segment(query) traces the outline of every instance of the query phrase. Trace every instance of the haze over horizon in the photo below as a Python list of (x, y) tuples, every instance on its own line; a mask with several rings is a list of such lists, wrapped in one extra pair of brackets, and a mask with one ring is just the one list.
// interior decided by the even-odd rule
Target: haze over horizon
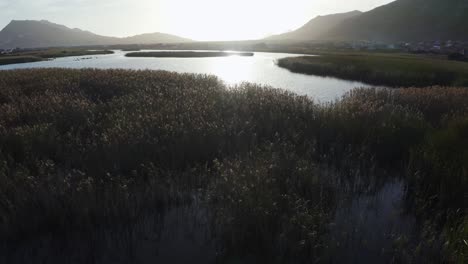
[(63, 24), (69, 27), (87, 30), (100, 35), (123, 37), (152, 32), (162, 32), (202, 41), (221, 41), (255, 39), (296, 29), (304, 24), (315, 16), (344, 12), (355, 10), (366, 11), (394, 0), (317, 0), (313, 1), (301, 0), (280, 1), (256, 0), (202, 0), (198, 1), (176, 0), (49, 0), (0, 0), (0, 28), (4, 27), (12, 20), (48, 20), (55, 23)]

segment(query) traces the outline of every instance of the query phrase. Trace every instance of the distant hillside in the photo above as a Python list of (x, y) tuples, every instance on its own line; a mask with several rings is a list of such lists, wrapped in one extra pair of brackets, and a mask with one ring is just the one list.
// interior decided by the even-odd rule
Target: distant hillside
[(284, 34), (271, 37), (266, 40), (299, 40), (303, 41), (308, 40), (361, 40), (391, 42), (402, 41), (447, 40), (468, 40), (468, 0), (398, 0), (389, 4), (381, 6), (368, 12), (362, 13), (355, 11), (348, 13), (317, 17), (299, 29), (295, 31)]
[(450, 39), (463, 40), (468, 40), (468, 0), (398, 0), (389, 4), (376, 8), (357, 17), (348, 19), (343, 22), (328, 32), (322, 35), (321, 39), (362, 40), (387, 41), (411, 41), (434, 40), (446, 40)]
[(186, 42), (190, 40), (172, 35), (159, 33), (144, 34), (126, 38), (121, 38), (101, 36), (90, 32), (77, 29), (71, 29), (63, 25), (55, 24), (45, 20), (39, 21), (25, 20), (27, 21), (20, 21), (12, 20), (0, 33), (0, 48), (13, 48), (17, 47), (24, 48), (47, 47), (70, 46), (103, 45), (126, 44), (142, 44), (165, 43)]
[(143, 34), (125, 38), (120, 39), (122, 45), (123, 44), (144, 44), (165, 43), (172, 43), (191, 42), (192, 40), (184, 38), (169, 34), (161, 33), (145, 33), (147, 34)]
[(352, 11), (352, 12), (336, 14), (329, 15), (323, 16), (319, 16), (311, 20), (306, 24), (300, 28), (294, 31), (278, 35), (271, 36), (266, 40), (313, 40), (320, 39), (322, 35), (326, 33), (338, 25), (345, 20), (354, 17), (358, 16), (363, 13), (359, 11)]

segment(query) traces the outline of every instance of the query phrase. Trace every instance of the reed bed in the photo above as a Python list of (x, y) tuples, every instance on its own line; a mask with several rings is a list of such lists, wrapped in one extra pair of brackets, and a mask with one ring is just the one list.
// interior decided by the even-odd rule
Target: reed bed
[[(88, 244), (93, 233), (126, 234), (126, 251), (117, 246), (112, 248), (117, 256), (124, 253), (130, 262), (137, 253), (135, 237), (143, 222), (159, 222), (156, 216), (175, 208), (199, 203), (209, 224), (205, 225), (216, 244), (217, 258), (222, 261), (239, 256), (254, 256), (257, 262), (293, 262), (302, 263), (320, 259), (328, 249), (325, 240), (336, 205), (337, 182), (322, 171), (323, 167), (364, 172), (380, 168), (397, 171), (407, 186), (406, 200), (409, 208), (431, 232), (419, 238), (420, 248), (428, 244), (426, 238), (443, 242), (435, 255), (440, 260), (463, 263), (467, 255), (464, 242), (466, 231), (467, 150), (468, 89), (445, 87), (416, 88), (388, 90), (376, 89), (355, 89), (338, 101), (324, 105), (316, 104), (311, 99), (282, 90), (250, 84), (227, 87), (214, 76), (182, 74), (159, 71), (35, 69), (35, 70), (0, 71), (0, 255), (13, 264), (12, 250), (16, 252), (29, 242), (45, 236), (73, 237), (78, 232)], [(99, 263), (99, 252), (87, 250), (83, 254)], [(388, 177), (388, 174), (371, 174), (367, 177)], [(347, 181), (354, 181), (353, 174), (346, 174)]]
[(310, 56), (283, 58), (278, 61), (278, 66), (288, 69), (293, 72), (323, 76), (327, 76), (356, 81), (360, 81), (375, 85), (380, 85), (392, 87), (424, 87), (437, 85), (448, 86), (468, 86), (468, 66), (466, 63), (441, 59), (425, 57), (405, 56), (398, 54), (370, 54), (326, 54), (318, 56)]
[(199, 51), (163, 51), (159, 52), (131, 52), (124, 55), (127, 57), (146, 57), (169, 58), (200, 58), (219, 57), (238, 56), (245, 57), (249, 57), (254, 56), (254, 53), (248, 52), (221, 52), (211, 51), (207, 52)]
[(11, 54), (5, 55), (0, 55), (0, 65), (37, 62), (46, 60), (50, 59), (66, 57), (80, 56), (91, 55), (106, 55), (115, 53), (109, 50), (89, 50), (78, 48), (56, 49), (52, 48), (38, 51), (29, 51), (15, 52)]

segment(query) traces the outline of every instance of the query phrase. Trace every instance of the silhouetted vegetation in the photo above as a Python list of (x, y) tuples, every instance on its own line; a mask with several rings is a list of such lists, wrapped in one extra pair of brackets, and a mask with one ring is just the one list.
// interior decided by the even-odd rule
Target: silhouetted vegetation
[[(137, 262), (143, 241), (161, 240), (162, 216), (172, 209), (197, 204), (203, 217), (183, 218), (182, 222), (195, 223), (201, 218), (210, 240), (215, 240), (217, 260), (222, 261), (235, 257), (253, 259), (257, 262), (293, 262), (328, 261), (324, 256), (330, 249), (326, 242), (342, 181), (369, 188), (389, 178), (388, 174), (371, 172), (378, 170), (393, 170), (405, 181), (408, 210), (415, 212), (422, 226), (432, 230), (419, 236), (417, 248), (403, 258), (409, 262), (462, 262), (466, 257), (466, 205), (468, 146), (468, 89), (437, 87), (422, 89), (356, 89), (337, 102), (320, 105), (307, 98), (281, 90), (249, 84), (228, 88), (214, 76), (149, 71), (41, 69), (0, 72), (0, 256), (7, 263), (44, 259), (64, 263), (122, 263)], [(332, 177), (328, 170), (342, 172), (343, 176)], [(425, 248), (433, 248), (431, 256), (423, 254)], [(37, 244), (44, 251), (28, 249)]]
[(467, 58), (464, 54), (458, 53), (451, 53), (447, 55), (448, 60), (461, 61), (465, 62), (468, 61), (468, 56)]
[(115, 52), (108, 50), (93, 50), (66, 48), (68, 49), (49, 49), (33, 51), (25, 51), (15, 52), (11, 54), (4, 55), (0, 55), (0, 65), (23, 63), (36, 62), (45, 60), (49, 59), (65, 57), (81, 56), (90, 55), (99, 55), (112, 54)]
[(113, 54), (114, 52), (110, 50), (96, 50), (76, 49), (50, 49), (40, 52), (28, 52), (24, 54), (26, 54), (48, 59), (48, 58), (52, 58), (69, 57), (76, 56), (97, 55), (104, 55)]
[(357, 81), (361, 81), (372, 84), (396, 87), (403, 86), (415, 86), (420, 87), (436, 85), (468, 86), (468, 65), (460, 62), (438, 59), (432, 59), (428, 57), (404, 56), (398, 54), (376, 55), (362, 53), (364, 54), (331, 54), (319, 56), (314, 56), (291, 58), (285, 58), (278, 61), (279, 66), (288, 69), (293, 72), (335, 77), (340, 78)]
[(33, 62), (42, 61), (43, 59), (37, 57), (31, 56), (0, 56), (0, 65), (4, 65), (20, 63), (26, 63)]
[(242, 52), (217, 52), (213, 51), (205, 52), (199, 51), (201, 52), (189, 51), (162, 51), (160, 52), (136, 52), (128, 53), (124, 56), (129, 57), (159, 57), (166, 58), (164, 57), (173, 58), (195, 58), (216, 57), (240, 56), (254, 56), (254, 53)]

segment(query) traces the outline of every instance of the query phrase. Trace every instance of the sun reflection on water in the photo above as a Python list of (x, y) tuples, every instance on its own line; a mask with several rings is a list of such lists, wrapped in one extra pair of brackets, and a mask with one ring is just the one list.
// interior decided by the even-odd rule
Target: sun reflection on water
[(232, 55), (232, 56), (220, 58), (216, 58), (217, 62), (212, 64), (210, 71), (224, 80), (226, 84), (231, 85), (250, 80), (252, 76), (254, 69), (254, 61), (251, 57), (247, 57)]

